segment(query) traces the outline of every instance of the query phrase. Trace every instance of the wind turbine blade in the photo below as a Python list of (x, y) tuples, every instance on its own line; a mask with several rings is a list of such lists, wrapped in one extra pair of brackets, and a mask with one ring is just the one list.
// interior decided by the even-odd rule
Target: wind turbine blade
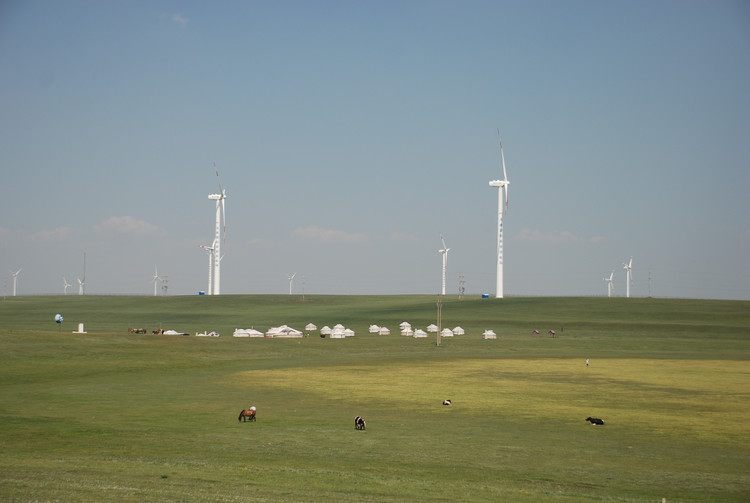
[(446, 250), (447, 252), (447, 247), (446, 245), (442, 234), (440, 234), (440, 236), (443, 246), (443, 250)]

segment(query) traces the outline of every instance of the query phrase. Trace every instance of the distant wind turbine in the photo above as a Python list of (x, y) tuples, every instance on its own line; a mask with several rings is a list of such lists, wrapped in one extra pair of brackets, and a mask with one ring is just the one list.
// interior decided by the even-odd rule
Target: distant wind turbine
[(84, 289), (85, 281), (83, 281), (79, 278), (77, 278), (77, 280), (79, 288), (79, 295), (83, 295), (84, 293)]
[(502, 161), (503, 173), (504, 178), (501, 180), (493, 180), (489, 182), (489, 187), (498, 187), (498, 220), (497, 243), (497, 267), (496, 290), (496, 298), (503, 298), (504, 294), (503, 289), (503, 214), (507, 212), (508, 204), (508, 189), (509, 183), (507, 175), (502, 142), (500, 138), (499, 129), (498, 134)]
[(609, 278), (603, 278), (604, 281), (607, 281), (608, 285), (608, 297), (611, 297), (614, 292), (614, 288), (613, 281), (614, 270), (612, 270)]
[(446, 295), (446, 280), (447, 260), (448, 252), (451, 250), (446, 245), (443, 237), (441, 233), (440, 237), (443, 245), (443, 247), (439, 252), (442, 256), (442, 295)]
[(21, 267), (18, 271), (14, 272), (11, 270), (8, 271), (12, 274), (13, 283), (13, 296), (16, 296), (17, 286), (17, 279), (22, 269)]
[(67, 294), (67, 288), (71, 286), (73, 286), (72, 285), (68, 283), (65, 277), (63, 277), (64, 283), (64, 294)]
[(154, 285), (154, 296), (157, 296), (157, 280), (158, 282), (161, 278), (158, 276), (157, 267), (155, 264), (155, 268), (154, 275), (152, 281)]
[(289, 284), (289, 295), (292, 295), (292, 284), (293, 280), (296, 275), (296, 272), (288, 276)]
[(204, 246), (203, 248), (211, 251), (211, 258), (212, 276), (209, 277), (209, 295), (220, 295), (220, 265), (223, 258), (221, 254), (222, 231), (223, 229), (223, 239), (226, 240), (226, 220), (225, 211), (226, 189), (223, 188), (220, 181), (218, 170), (216, 170), (216, 174), (220, 190), (220, 194), (209, 194), (208, 199), (216, 201), (216, 214), (215, 235), (214, 240), (210, 248)]
[(633, 257), (631, 256), (628, 263), (623, 262), (624, 269), (626, 270), (626, 297), (630, 298), (630, 289), (632, 281), (633, 281), (632, 276), (632, 267)]

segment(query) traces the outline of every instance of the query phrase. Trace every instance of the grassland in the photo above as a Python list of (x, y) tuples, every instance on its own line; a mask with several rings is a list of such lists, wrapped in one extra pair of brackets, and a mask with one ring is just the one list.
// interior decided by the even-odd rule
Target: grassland
[[(597, 501), (741, 502), (750, 499), (750, 302), (643, 299), (528, 298), (443, 300), (443, 325), (465, 327), (466, 335), (437, 342), (397, 336), (401, 320), (423, 328), (436, 320), (434, 296), (346, 296), (104, 297), (11, 297), (0, 302), (0, 501), (325, 501), (329, 502), (480, 501), (560, 502)], [(350, 339), (242, 339), (231, 338), (234, 328), (267, 328), (284, 323), (300, 329), (310, 321), (320, 326), (342, 323), (358, 333)], [(217, 330), (222, 338), (128, 334), (128, 327), (163, 328), (189, 332)], [(237, 423), (237, 413), (250, 405), (258, 406), (258, 423)], [(370, 324), (389, 326), (395, 335), (381, 336), (366, 333)], [(367, 418), (367, 432), (353, 429), (354, 415)], [(589, 415), (605, 418), (606, 426), (594, 427), (583, 421)], [(500, 335), (497, 341), (483, 341), (480, 334), (489, 327)], [(53, 322), (56, 312), (66, 316), (62, 327)], [(71, 334), (82, 321), (88, 334)], [(440, 405), (444, 397), (454, 400), (450, 408)], [(556, 330), (558, 338), (546, 338), (547, 330)]]

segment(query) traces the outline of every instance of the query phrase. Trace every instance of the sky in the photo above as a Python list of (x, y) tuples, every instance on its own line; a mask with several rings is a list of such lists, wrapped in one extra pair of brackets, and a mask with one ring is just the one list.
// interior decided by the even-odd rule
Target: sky
[(498, 132), (502, 139), (510, 187), (504, 225), (504, 288), (506, 296), (607, 296), (607, 277), (614, 271), (615, 296), (626, 295), (625, 263), (633, 256), (631, 296), (750, 300), (750, 4), (742, 0), (572, 1), (287, 1), (269, 2), (6, 0), (0, 2), (0, 266), (3, 295), (12, 295), (15, 270), (17, 295), (55, 294), (78, 293), (77, 278), (85, 278), (85, 294), (154, 295), (154, 270), (167, 279), (168, 295), (192, 295), (208, 288), (208, 254), (199, 246), (212, 244), (216, 204), (206, 196), (226, 188), (226, 232), (222, 241), (221, 294), (289, 294), (291, 273), (293, 294), (439, 294), (442, 276), (441, 233), (448, 247), (447, 294), (456, 296), (462, 281), (467, 295), (495, 294), (498, 191), (487, 183), (502, 176)]

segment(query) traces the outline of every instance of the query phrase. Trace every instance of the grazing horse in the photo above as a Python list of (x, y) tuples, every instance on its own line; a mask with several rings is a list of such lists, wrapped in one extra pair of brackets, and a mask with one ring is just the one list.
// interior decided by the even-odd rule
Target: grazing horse
[(366, 430), (366, 423), (364, 419), (360, 416), (356, 416), (354, 420), (355, 428), (355, 429), (360, 430)]
[(585, 420), (588, 421), (593, 425), (604, 425), (604, 421), (602, 419), (598, 418), (595, 418), (589, 417)]
[(451, 400), (449, 399), (447, 399), (443, 401), (443, 405), (451, 405)]
[(246, 409), (241, 411), (238, 418), (238, 421), (244, 422), (248, 420), (252, 422), (256, 421), (256, 411), (255, 407), (251, 407), (250, 409)]

